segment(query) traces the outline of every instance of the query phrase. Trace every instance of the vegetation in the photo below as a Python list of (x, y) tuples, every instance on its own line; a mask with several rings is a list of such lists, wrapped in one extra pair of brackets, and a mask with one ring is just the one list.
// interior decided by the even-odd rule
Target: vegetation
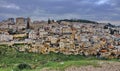
[(15, 34), (15, 30), (14, 32), (13, 29), (9, 29), (8, 32), (10, 34)]
[(54, 23), (56, 21), (48, 19), (48, 24)]
[[(18, 52), (13, 48), (15, 47), (10, 47), (6, 45), (0, 45), (0, 71), (37, 71), (43, 69), (43, 68), (56, 69), (64, 70), (66, 68), (70, 66), (76, 66), (91, 65), (95, 66), (99, 65), (96, 63), (102, 59), (98, 59), (94, 57), (86, 57), (78, 55), (64, 55), (60, 53), (55, 54), (57, 53), (43, 54), (45, 55), (41, 54), (32, 53), (22, 52)], [(119, 61), (116, 59), (114, 59), (114, 61)]]
[(49, 18), (48, 20), (48, 24), (51, 24), (51, 20)]
[(77, 22), (86, 23), (90, 23), (97, 24), (97, 22), (88, 20), (78, 19), (66, 19), (62, 20), (58, 20), (57, 22), (65, 21), (68, 22)]

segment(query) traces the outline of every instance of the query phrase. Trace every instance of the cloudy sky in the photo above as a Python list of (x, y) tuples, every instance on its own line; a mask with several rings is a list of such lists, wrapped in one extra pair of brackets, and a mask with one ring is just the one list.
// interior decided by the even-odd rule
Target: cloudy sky
[(65, 19), (63, 18), (70, 19), (76, 18), (79, 19), (86, 19), (96, 21), (108, 23), (109, 22), (115, 24), (119, 24), (120, 22), (120, 0), (0, 0), (0, 20), (2, 20), (11, 17), (15, 18), (18, 17), (31, 17), (33, 21), (34, 20), (47, 20), (48, 18), (55, 19)]

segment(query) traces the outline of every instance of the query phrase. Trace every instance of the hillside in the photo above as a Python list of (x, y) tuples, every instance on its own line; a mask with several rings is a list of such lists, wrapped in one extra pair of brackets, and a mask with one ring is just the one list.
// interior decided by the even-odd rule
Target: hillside
[[(86, 57), (79, 55), (66, 55), (59, 53), (42, 54), (31, 53), (25, 52), (19, 52), (14, 49), (15, 48), (10, 46), (4, 45), (0, 45), (0, 71), (46, 71), (53, 70), (51, 71), (55, 70), (55, 71), (57, 70), (62, 71), (60, 70), (65, 71), (63, 70), (68, 71), (73, 71), (73, 68), (76, 71), (80, 71), (81, 67), (82, 67), (82, 71), (88, 71), (83, 69), (92, 69), (91, 68), (94, 70), (94, 67), (98, 67), (96, 68), (95, 69), (99, 69), (99, 67), (104, 66), (105, 63), (105, 67), (103, 67), (104, 69), (107, 65), (108, 68), (112, 66), (112, 67), (116, 69), (111, 70), (114, 71), (118, 70), (119, 71), (119, 66), (118, 68), (119, 64), (120, 66), (119, 59), (111, 59), (101, 58), (91, 57), (93, 56)], [(84, 66), (89, 66), (86, 68), (86, 67), (84, 68)], [(108, 64), (109, 62), (113, 64)], [(101, 70), (102, 69), (98, 70), (101, 71)], [(101, 63), (102, 61), (102, 65)], [(114, 65), (116, 66), (113, 66)]]
[(65, 19), (61, 20), (56, 21), (58, 22), (64, 21), (69, 22), (76, 22), (85, 23), (89, 23), (98, 24), (98, 22), (88, 20), (80, 19)]

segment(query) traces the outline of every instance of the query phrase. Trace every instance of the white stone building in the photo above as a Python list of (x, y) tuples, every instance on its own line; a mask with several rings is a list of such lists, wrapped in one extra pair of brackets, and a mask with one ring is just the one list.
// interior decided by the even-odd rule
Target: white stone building
[(36, 32), (33, 30), (32, 29), (29, 33), (29, 35), (28, 35), (30, 39), (36, 39), (37, 37), (37, 32)]
[(0, 41), (9, 41), (13, 40), (13, 36), (11, 35), (4, 34), (0, 34)]

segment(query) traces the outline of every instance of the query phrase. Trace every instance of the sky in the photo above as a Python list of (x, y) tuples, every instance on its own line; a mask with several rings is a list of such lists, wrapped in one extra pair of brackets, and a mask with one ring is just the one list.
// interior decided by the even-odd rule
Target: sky
[(13, 18), (20, 17), (29, 17), (33, 20), (47, 20), (48, 18), (53, 19), (57, 19), (55, 20), (62, 19), (84, 19), (96, 21), (101, 22), (107, 23), (111, 23), (117, 25), (119, 25), (120, 23), (120, 0), (0, 0), (0, 21), (5, 19), (13, 17)]

